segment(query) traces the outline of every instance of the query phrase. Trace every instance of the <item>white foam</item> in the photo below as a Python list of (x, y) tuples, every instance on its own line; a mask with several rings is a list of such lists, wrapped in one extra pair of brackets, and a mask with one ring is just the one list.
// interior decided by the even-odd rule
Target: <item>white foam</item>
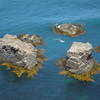
[(58, 42), (64, 43), (65, 41), (61, 39), (53, 39), (58, 41), (60, 41)]

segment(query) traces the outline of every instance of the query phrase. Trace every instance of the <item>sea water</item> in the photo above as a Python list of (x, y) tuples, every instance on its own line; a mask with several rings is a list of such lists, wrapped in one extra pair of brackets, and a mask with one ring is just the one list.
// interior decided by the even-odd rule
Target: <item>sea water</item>
[[(61, 71), (60, 68), (55, 65), (55, 62), (60, 58), (65, 56), (67, 51), (71, 45), (73, 41), (84, 42), (90, 42), (94, 47), (100, 45), (100, 0), (0, 0), (0, 37), (1, 37), (7, 33), (9, 34), (13, 34), (17, 35), (21, 33), (35, 34), (39, 34), (44, 39), (45, 43), (45, 44), (42, 48), (46, 49), (45, 50), (45, 54), (48, 58), (48, 61), (43, 64), (43, 68), (39, 71), (38, 75), (33, 79), (29, 79), (17, 78), (13, 74), (8, 71), (0, 69), (0, 100), (100, 100), (100, 75), (95, 75), (94, 78), (97, 81), (90, 83), (92, 82), (83, 82), (77, 81), (68, 77), (61, 76), (59, 73)], [(51, 28), (53, 24), (57, 24), (55, 23), (80, 23), (84, 25), (85, 33), (86, 34), (74, 38), (66, 36), (58, 35), (52, 32)], [(100, 54), (98, 54), (94, 53), (95, 58), (99, 61), (100, 61)]]

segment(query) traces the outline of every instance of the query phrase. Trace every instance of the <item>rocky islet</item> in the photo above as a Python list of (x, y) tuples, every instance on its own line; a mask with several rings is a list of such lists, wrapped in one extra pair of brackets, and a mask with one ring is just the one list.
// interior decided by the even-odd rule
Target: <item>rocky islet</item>
[(33, 45), (30, 43), (24, 42), (17, 37), (16, 35), (11, 35), (7, 34), (2, 38), (0, 38), (0, 60), (1, 64), (5, 66), (10, 69), (13, 69), (13, 73), (14, 71), (17, 75), (18, 76), (20, 77), (24, 72), (27, 72), (29, 75), (31, 71), (31, 77), (33, 72), (33, 76), (34, 74), (46, 59), (43, 53), (43, 50), (38, 49)]
[(74, 24), (68, 23), (70, 24), (57, 24), (53, 25), (52, 29), (53, 31), (54, 32), (62, 35), (66, 35), (69, 36), (74, 37), (84, 34), (85, 30), (84, 32), (83, 25), (81, 24)]

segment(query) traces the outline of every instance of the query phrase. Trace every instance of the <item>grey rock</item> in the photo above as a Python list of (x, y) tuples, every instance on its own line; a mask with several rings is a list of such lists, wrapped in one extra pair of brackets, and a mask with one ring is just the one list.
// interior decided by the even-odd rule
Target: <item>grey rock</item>
[(29, 69), (30, 69), (36, 65), (37, 63), (36, 56), (37, 58), (37, 50), (31, 43), (27, 43), (22, 41), (19, 39), (18, 39), (16, 35), (11, 35), (7, 34), (2, 38), (0, 38), (0, 62), (8, 62), (13, 64), (17, 66), (21, 66), (26, 68)]
[(66, 60), (66, 64), (65, 69), (73, 73), (80, 74), (81, 73), (88, 72), (93, 68), (94, 64), (94, 60), (92, 56), (93, 47), (92, 46), (90, 43), (74, 42), (73, 43), (71, 47), (67, 52)]

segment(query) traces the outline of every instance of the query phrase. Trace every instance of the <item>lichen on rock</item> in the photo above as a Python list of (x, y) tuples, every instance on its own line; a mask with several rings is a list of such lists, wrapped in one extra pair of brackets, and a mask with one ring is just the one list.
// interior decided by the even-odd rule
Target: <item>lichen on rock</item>
[(52, 29), (53, 29), (53, 32), (64, 35), (69, 35), (67, 36), (75, 37), (83, 34), (84, 33), (83, 26), (80, 24), (55, 24)]
[(69, 76), (82, 81), (94, 81), (91, 76), (95, 74), (100, 73), (100, 64), (98, 64), (94, 58), (95, 57), (92, 57), (93, 48), (91, 44), (89, 43), (73, 42), (72, 46), (71, 47), (67, 52), (67, 53), (66, 57), (63, 58), (58, 60), (57, 64), (59, 67), (60, 65), (63, 70), (63, 72), (61, 72), (61, 74)]
[[(19, 39), (16, 35), (11, 35), (7, 34), (2, 38), (0, 38), (0, 59), (1, 65), (5, 66), (10, 69), (14, 72), (15, 72), (18, 77), (22, 75), (24, 73), (28, 73), (28, 76), (33, 76), (32, 75), (34, 76), (34, 73), (39, 70), (36, 69), (39, 69), (43, 62), (46, 60), (45, 57), (43, 53), (40, 53), (44, 50), (39, 50), (30, 43), (24, 42)], [(41, 61), (39, 60), (37, 59), (41, 59)], [(40, 55), (40, 56), (37, 55), (41, 54)], [(31, 75), (30, 74), (31, 72)]]

